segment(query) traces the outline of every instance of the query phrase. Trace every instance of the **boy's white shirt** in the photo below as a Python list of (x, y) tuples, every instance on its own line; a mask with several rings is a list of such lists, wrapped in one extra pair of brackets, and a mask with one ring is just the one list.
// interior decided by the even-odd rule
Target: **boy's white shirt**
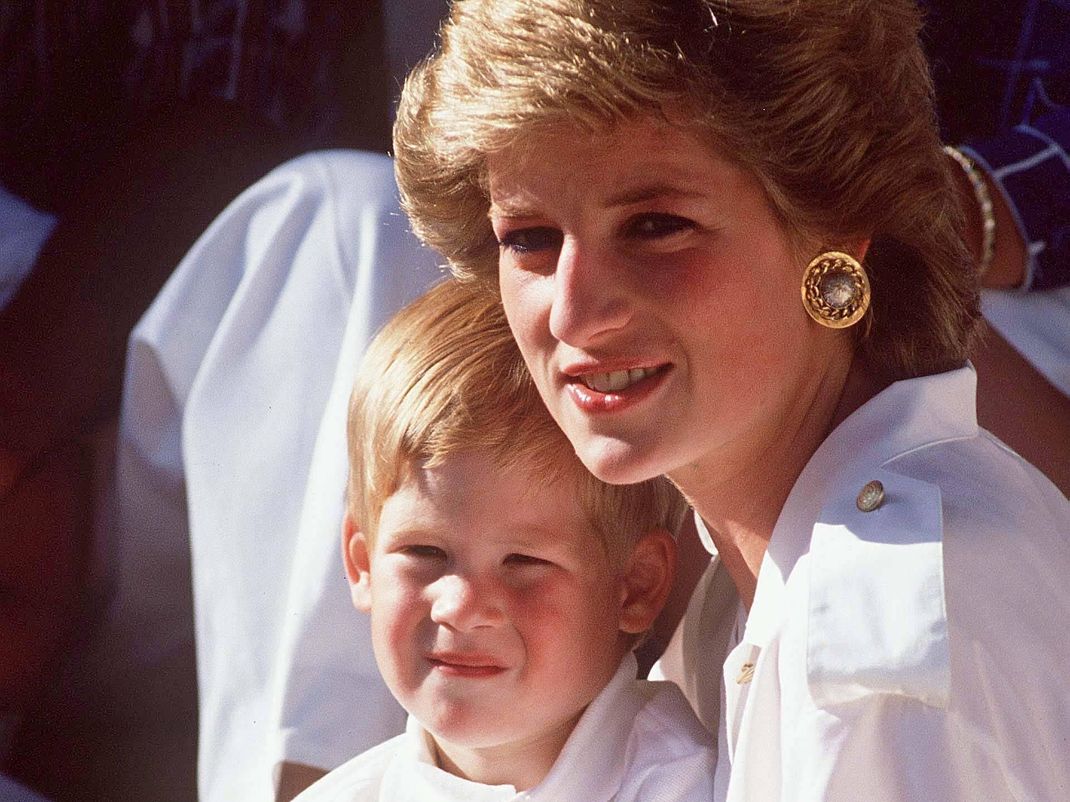
[(511, 785), (492, 786), (465, 780), (437, 767), (426, 730), (410, 715), (406, 732), (354, 758), (313, 785), (297, 798), (297, 802), (540, 802), (571, 800), (586, 802), (656, 800), (660, 802), (705, 802), (712, 799), (715, 758), (712, 735), (701, 726), (679, 689), (673, 683), (636, 681), (636, 659), (629, 653), (611, 680), (586, 709), (547, 776), (534, 788), (519, 792)]

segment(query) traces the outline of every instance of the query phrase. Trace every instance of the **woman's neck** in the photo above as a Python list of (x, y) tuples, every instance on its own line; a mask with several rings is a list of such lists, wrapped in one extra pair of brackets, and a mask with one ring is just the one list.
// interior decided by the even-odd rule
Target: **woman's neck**
[(812, 386), (805, 402), (795, 406), (799, 414), (770, 427), (762, 448), (752, 448), (744, 459), (733, 459), (732, 455), (718, 454), (675, 472), (670, 476), (707, 525), (721, 560), (748, 610), (753, 602), (759, 570), (778, 517), (799, 475), (821, 443), (835, 427), (882, 388), (859, 359), (854, 359), (846, 371), (830, 371)]

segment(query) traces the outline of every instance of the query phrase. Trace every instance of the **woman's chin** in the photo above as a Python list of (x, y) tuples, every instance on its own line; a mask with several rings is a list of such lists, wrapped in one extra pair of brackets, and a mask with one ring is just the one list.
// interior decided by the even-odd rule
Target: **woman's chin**
[(576, 453), (585, 466), (595, 477), (609, 484), (633, 484), (659, 476), (666, 472), (667, 468), (657, 456), (653, 449), (615, 438), (603, 437), (594, 437), (581, 444), (575, 444)]

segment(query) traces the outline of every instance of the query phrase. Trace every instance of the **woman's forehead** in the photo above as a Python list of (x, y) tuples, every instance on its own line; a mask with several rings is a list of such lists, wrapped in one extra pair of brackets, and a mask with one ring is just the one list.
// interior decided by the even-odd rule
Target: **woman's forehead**
[(656, 198), (696, 198), (737, 185), (746, 178), (745, 172), (695, 132), (651, 117), (623, 122), (602, 133), (564, 127), (534, 135), (513, 146), (491, 154), (487, 157), (487, 179), (493, 215), (524, 217), (532, 205), (563, 193), (595, 194), (600, 205), (611, 206), (633, 204)]

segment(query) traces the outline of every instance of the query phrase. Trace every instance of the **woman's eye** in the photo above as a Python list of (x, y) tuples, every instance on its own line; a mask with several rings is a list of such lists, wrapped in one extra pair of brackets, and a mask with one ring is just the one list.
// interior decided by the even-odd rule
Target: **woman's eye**
[(658, 239), (695, 228), (694, 222), (686, 218), (675, 215), (662, 213), (651, 213), (638, 216), (629, 221), (626, 227), (626, 232), (629, 237), (640, 239)]
[(403, 553), (408, 556), (420, 559), (445, 559), (447, 555), (444, 550), (437, 546), (417, 544), (407, 546), (402, 549)]
[(562, 241), (562, 235), (560, 231), (550, 227), (532, 227), (507, 232), (498, 240), (501, 248), (522, 254), (558, 249)]
[(529, 555), (517, 553), (511, 553), (505, 559), (505, 563), (510, 565), (519, 566), (546, 566), (551, 564), (548, 561)]

